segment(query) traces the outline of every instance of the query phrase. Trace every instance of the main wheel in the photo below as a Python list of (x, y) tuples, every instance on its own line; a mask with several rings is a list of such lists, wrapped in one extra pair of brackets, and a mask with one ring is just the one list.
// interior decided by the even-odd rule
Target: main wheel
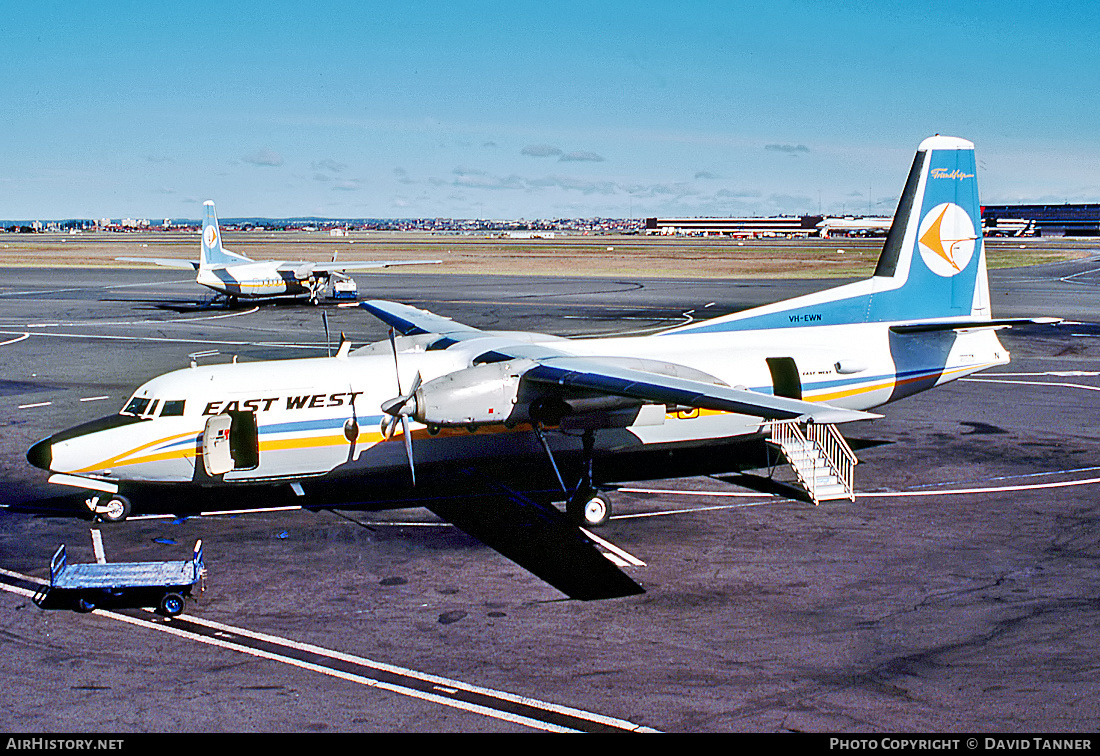
[(111, 494), (101, 498), (97, 505), (97, 516), (102, 522), (115, 523), (124, 521), (129, 515), (133, 506), (127, 497), (117, 494)]
[(576, 524), (583, 527), (595, 528), (606, 524), (610, 517), (611, 511), (611, 506), (608, 500), (598, 495), (580, 495), (570, 500), (567, 504), (567, 513)]
[(182, 613), (185, 601), (182, 595), (174, 592), (169, 592), (164, 595), (161, 600), (158, 608), (160, 613), (166, 616), (171, 617), (177, 616)]

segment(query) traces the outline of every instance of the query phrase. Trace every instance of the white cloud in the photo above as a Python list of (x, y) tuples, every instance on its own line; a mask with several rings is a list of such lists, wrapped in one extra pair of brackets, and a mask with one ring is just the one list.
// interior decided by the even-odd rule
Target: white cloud
[(794, 145), (788, 144), (768, 144), (763, 148), (767, 151), (773, 151), (796, 155), (800, 153), (807, 153), (811, 150), (803, 144)]
[(562, 155), (558, 160), (565, 162), (602, 162), (606, 159), (594, 152), (580, 151), (573, 151)]
[(262, 149), (254, 153), (242, 157), (243, 161), (257, 166), (268, 167), (277, 167), (282, 165), (284, 161), (281, 155), (269, 149)]
[(535, 145), (528, 145), (521, 150), (521, 154), (536, 157), (548, 157), (561, 155), (563, 151), (559, 148), (555, 146), (544, 144), (537, 144)]

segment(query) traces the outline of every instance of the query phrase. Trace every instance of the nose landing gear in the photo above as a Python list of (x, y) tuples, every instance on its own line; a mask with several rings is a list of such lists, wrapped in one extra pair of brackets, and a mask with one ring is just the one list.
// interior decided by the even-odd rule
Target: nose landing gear
[(124, 521), (130, 514), (132, 510), (132, 502), (126, 497), (114, 492), (114, 494), (96, 494), (85, 501), (85, 505), (89, 508), (96, 520), (108, 523), (115, 523)]

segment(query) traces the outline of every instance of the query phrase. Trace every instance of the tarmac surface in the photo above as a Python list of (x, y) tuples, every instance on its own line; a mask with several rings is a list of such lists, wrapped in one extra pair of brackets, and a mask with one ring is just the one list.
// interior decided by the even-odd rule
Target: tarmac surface
[[(331, 510), (152, 519), (100, 526), (74, 516), (84, 496), (50, 485), (23, 457), (30, 444), (54, 431), (115, 412), (142, 381), (187, 364), (189, 354), (212, 349), (250, 361), (326, 353), (324, 312), (333, 345), (342, 331), (357, 345), (385, 338), (385, 328), (360, 309), (273, 303), (230, 311), (201, 307), (202, 292), (185, 273), (148, 270), (4, 270), (0, 290), (0, 598), (0, 679), (6, 681), (0, 728), (9, 732), (517, 732), (551, 729), (693, 732), (1095, 732), (1100, 726), (1100, 447), (1096, 435), (1100, 381), (1100, 258), (990, 273), (995, 316), (1058, 316), (1085, 323), (1001, 331), (1013, 363), (887, 406), (882, 420), (843, 427), (859, 454), (856, 502), (810, 504), (749, 489), (737, 475), (648, 482), (613, 494), (614, 518), (597, 535), (643, 564), (624, 568), (647, 592), (634, 598), (575, 602), (428, 512)], [(646, 331), (827, 287), (827, 281), (633, 280), (386, 273), (356, 276), (362, 297), (397, 299), (481, 327), (575, 335)], [(132, 608), (80, 613), (41, 609), (30, 599), (59, 543), (66, 543), (70, 562), (95, 561), (90, 530), (99, 529), (108, 561), (187, 559), (196, 538), (205, 542), (208, 588), (175, 620)]]

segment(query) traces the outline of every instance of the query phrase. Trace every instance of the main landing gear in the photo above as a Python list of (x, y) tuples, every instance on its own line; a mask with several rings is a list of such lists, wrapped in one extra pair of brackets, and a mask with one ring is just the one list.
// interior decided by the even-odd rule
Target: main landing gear
[(584, 461), (582, 467), (582, 477), (571, 494), (567, 489), (548, 443), (538, 423), (532, 426), (546, 452), (563, 491), (567, 494), (566, 515), (579, 527), (595, 528), (606, 524), (611, 514), (611, 504), (605, 495), (601, 495), (596, 489), (593, 483), (592, 467), (593, 463), (594, 431), (588, 428), (583, 432), (582, 439)]
[(592, 528), (599, 527), (607, 523), (610, 518), (611, 506), (609, 501), (592, 489), (584, 489), (576, 491), (566, 504), (566, 513), (577, 525)]

